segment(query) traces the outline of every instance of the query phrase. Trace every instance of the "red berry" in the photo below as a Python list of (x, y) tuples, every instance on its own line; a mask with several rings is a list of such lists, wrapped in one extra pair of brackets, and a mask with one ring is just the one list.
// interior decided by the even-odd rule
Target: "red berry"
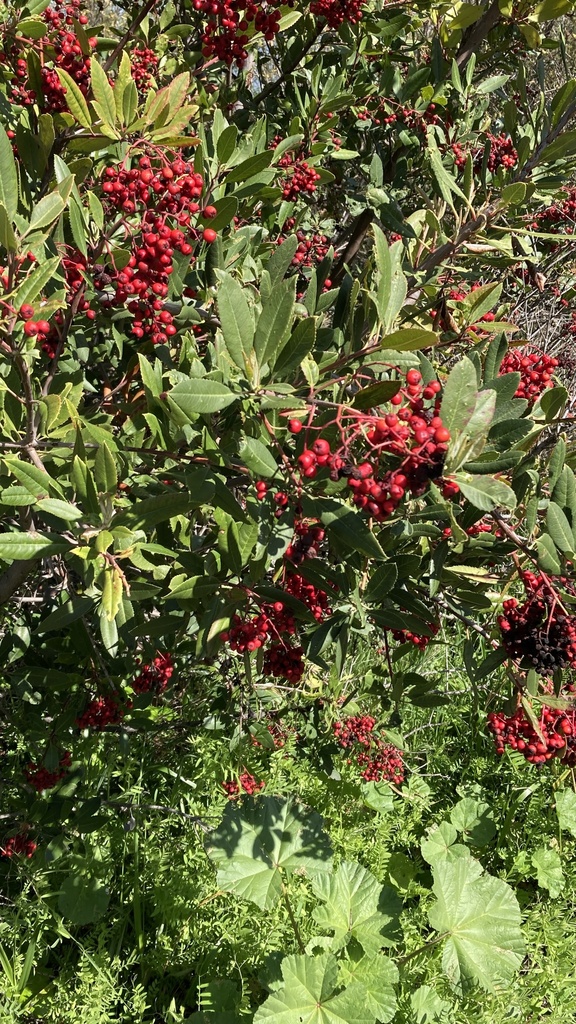
[(211, 228), (207, 228), (203, 230), (202, 236), (205, 242), (209, 244), (213, 243), (217, 238), (217, 232)]

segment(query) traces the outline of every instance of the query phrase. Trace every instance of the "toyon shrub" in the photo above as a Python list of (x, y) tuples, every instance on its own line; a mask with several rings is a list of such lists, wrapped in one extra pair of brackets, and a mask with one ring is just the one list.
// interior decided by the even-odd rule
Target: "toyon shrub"
[[(289, 875), (297, 870), (300, 909), (316, 898), (329, 914), (331, 882), (353, 893), (340, 852), (331, 860), (315, 817), (280, 793), (307, 763), (317, 769), (319, 802), (336, 791), (382, 814), (393, 796), (418, 801), (423, 762), (408, 721), (412, 706), (434, 709), (451, 698), (435, 667), (440, 650), (454, 637), (474, 696), (501, 757), (564, 770), (574, 764), (574, 697), (568, 675), (576, 666), (576, 504), (570, 359), (556, 344), (574, 331), (572, 264), (576, 101), (559, 34), (573, 3), (411, 6), (355, 0), (203, 0), (103, 5), (31, 0), (1, 7), (0, 67), (0, 618), (3, 789), (0, 842), (12, 906), (21, 906), (36, 871), (44, 873), (35, 888), (53, 914), (99, 917), (108, 866), (122, 860), (139, 877), (138, 831), (145, 813), (176, 816), (202, 832), (186, 801), (201, 800), (200, 779), (221, 803), (235, 839), (206, 847), (225, 874), (212, 891), (252, 899), (272, 922), (276, 895), (291, 901)], [(221, 1013), (273, 1020), (335, 1019), (392, 1020), (396, 980), (374, 995), (363, 974), (374, 956), (378, 978), (397, 978), (394, 964), (382, 964), (383, 930), (347, 959), (344, 950), (354, 931), (322, 937), (306, 922), (268, 997), (256, 969), (240, 1001)], [(522, 961), (514, 906), (486, 945), (507, 955), (477, 978), (480, 956), (465, 959), (454, 937), (446, 958), (452, 985), (504, 985)], [(149, 1020), (220, 1013), (216, 1005), (153, 1004)], [(61, 926), (37, 975), (20, 974), (13, 1005), (44, 984), (44, 964), (66, 934)], [(138, 890), (134, 921), (142, 979), (152, 970)], [(236, 874), (246, 862), (262, 866), (263, 880), (241, 887)], [(90, 856), (99, 867), (78, 891), (71, 873)], [(196, 758), (193, 779), (175, 761), (183, 740)], [(155, 798), (159, 778), (174, 780), (174, 807)], [(477, 873), (467, 881), (474, 894), (505, 883)], [(351, 685), (359, 714), (345, 717), (340, 699)], [(460, 917), (438, 928), (441, 939), (459, 934)], [(118, 831), (106, 842), (95, 839), (103, 820)], [(482, 735), (483, 753), (495, 759), (489, 735)], [(352, 782), (338, 777), (347, 758)]]

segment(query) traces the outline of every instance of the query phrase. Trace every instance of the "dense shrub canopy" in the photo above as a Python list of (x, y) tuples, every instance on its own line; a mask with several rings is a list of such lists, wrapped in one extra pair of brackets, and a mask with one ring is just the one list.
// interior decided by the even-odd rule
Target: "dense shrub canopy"
[[(286, 919), (292, 931), (263, 975), (209, 997), (147, 991), (142, 920), (134, 922), (143, 1000), (121, 1019), (363, 1022), (445, 1019), (439, 995), (420, 995), (405, 966), (431, 929), (453, 992), (500, 991), (523, 962), (519, 904), (503, 877), (486, 874), (456, 833), (480, 849), (492, 840), (496, 828), (478, 794), (420, 843), (429, 881), (421, 917), (401, 945), (399, 888), (387, 888), (344, 846), (333, 861), (324, 824), (290, 774), (265, 790), (253, 753), (289, 751), (340, 788), (340, 806), (358, 794), (375, 815), (383, 814), (394, 794), (416, 800), (420, 764), (403, 734), (406, 708), (440, 707), (445, 700), (425, 672), (453, 632), (477, 715), (485, 716), (497, 755), (560, 779), (575, 764), (576, 726), (571, 670), (576, 667), (576, 483), (571, 425), (574, 187), (576, 81), (571, 76), (571, 0), (530, 3), (376, 3), (371, 0), (134, 2), (121, 7), (31, 0), (25, 8), (4, 7), (0, 74), (0, 600), (2, 611), (0, 717), (5, 755), (0, 871), (15, 902), (37, 885), (53, 917), (39, 929), (47, 952), (51, 927), (77, 943), (76, 930), (102, 918), (117, 881), (107, 807), (129, 810), (124, 833), (142, 828), (132, 809), (141, 803), (194, 821), (190, 841), (214, 887)], [(186, 801), (203, 776), (202, 757), (221, 765), (216, 816), (207, 791), (194, 807)], [(186, 781), (177, 772), (182, 729), (199, 743), (197, 775)], [(181, 785), (173, 809), (153, 795), (174, 771)], [(35, 961), (23, 950), (27, 980), (12, 979), (14, 1014)], [(565, 807), (561, 827), (575, 828), (574, 808)], [(308, 905), (312, 929), (296, 920)]]

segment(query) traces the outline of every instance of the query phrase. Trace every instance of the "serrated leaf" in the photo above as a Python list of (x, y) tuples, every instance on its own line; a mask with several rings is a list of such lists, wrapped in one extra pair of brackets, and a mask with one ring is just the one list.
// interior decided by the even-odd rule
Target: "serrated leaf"
[[(380, 320), (385, 332), (389, 331), (393, 326), (406, 298), (407, 290), (407, 281), (402, 269), (402, 260), (403, 248), (399, 245), (390, 246), (382, 229), (374, 224), (375, 250), (377, 273), (377, 283), (376, 304)], [(395, 347), (390, 345), (383, 343), (383, 347)]]
[(50, 498), (41, 498), (36, 503), (36, 508), (65, 521), (74, 521), (82, 518), (83, 512), (73, 505), (63, 500)]
[(6, 133), (4, 127), (0, 124), (0, 201), (6, 211), (8, 219), (11, 223), (16, 213), (18, 205), (18, 176), (11, 142)]
[(553, 575), (561, 573), (561, 563), (557, 553), (556, 547), (551, 537), (544, 533), (536, 539), (536, 545), (538, 553), (538, 564), (545, 572)]
[(230, 275), (219, 272), (220, 281), (217, 296), (217, 304), (223, 338), (229, 354), (234, 363), (246, 373), (247, 360), (253, 348), (254, 332), (254, 319), (246, 297), (246, 293), (237, 280)]
[(562, 862), (558, 852), (546, 847), (539, 847), (533, 854), (531, 859), (533, 867), (536, 869), (536, 875), (539, 886), (545, 888), (549, 891), (551, 897), (555, 898), (559, 896), (563, 890), (565, 881), (562, 869)]
[(258, 321), (254, 338), (254, 351), (259, 365), (269, 364), (271, 368), (274, 364), (276, 355), (282, 350), (289, 336), (293, 321), (296, 296), (296, 277), (294, 276), (276, 284), (272, 294), (268, 300), (263, 303), (263, 307)]
[(309, 317), (297, 323), (292, 333), (281, 350), (277, 355), (274, 369), (276, 378), (284, 376), (300, 364), (313, 349), (316, 343), (317, 327), (317, 318)]
[(8, 469), (30, 492), (35, 497), (45, 497), (50, 493), (54, 493), (62, 497), (62, 490), (59, 484), (51, 478), (48, 473), (31, 464), (21, 461), (15, 457), (6, 457), (4, 460)]
[(313, 878), (331, 872), (331, 849), (328, 837), (322, 830), (322, 820), (318, 814), (292, 799), (266, 797), (243, 801), (242, 805), (228, 804), (221, 823), (210, 836), (207, 849), (208, 855), (218, 868), (218, 885), (224, 890), (251, 901), (263, 908), (273, 907), (281, 895), (283, 879), (288, 874), (296, 873)]
[(489, 804), (466, 796), (456, 804), (451, 813), (450, 820), (453, 826), (466, 835), (474, 845), (480, 847), (485, 845), (496, 835), (496, 827)]
[(462, 993), (477, 984), (489, 992), (498, 993), (510, 984), (522, 963), (524, 952), (520, 908), (513, 890), (502, 880), (483, 873), (481, 865), (472, 857), (449, 860), (438, 858), (432, 865), (434, 879), (433, 892), (438, 900), (429, 913), (430, 925), (442, 935), (448, 934), (442, 961), (444, 971), (455, 989)]
[(465, 357), (452, 368), (444, 387), (442, 401), (439, 414), (445, 427), (454, 435), (458, 434), (470, 420), (476, 405), (478, 386), (475, 366), (469, 358)]
[(91, 612), (94, 606), (94, 599), (86, 597), (74, 595), (71, 599), (44, 618), (33, 632), (40, 635), (44, 633), (65, 628), (75, 621)]
[(116, 464), (114, 457), (108, 445), (104, 442), (100, 444), (96, 456), (94, 466), (94, 474), (97, 487), (99, 492), (112, 494), (116, 491), (118, 483), (118, 476)]
[(254, 1024), (374, 1024), (374, 1016), (363, 998), (365, 987), (353, 981), (344, 991), (337, 991), (342, 987), (338, 983), (338, 962), (333, 954), (325, 953), (315, 957), (304, 955), (293, 955), (285, 958), (281, 965), (283, 981), (259, 1008), (254, 1017)]
[(112, 622), (116, 617), (122, 602), (123, 590), (123, 582), (120, 574), (115, 566), (105, 566), (101, 603), (101, 615), (104, 614), (109, 622)]
[(95, 100), (98, 105), (98, 111), (105, 123), (111, 127), (114, 127), (116, 120), (116, 105), (114, 95), (114, 90), (110, 84), (106, 73), (96, 58), (92, 56), (90, 62), (91, 83), (92, 91)]
[(261, 441), (255, 438), (247, 437), (243, 437), (239, 446), (238, 453), (239, 457), (246, 466), (256, 475), (269, 478), (275, 475), (278, 470), (278, 466), (269, 448)]
[(460, 472), (453, 475), (453, 479), (458, 485), (465, 498), (477, 508), (483, 511), (490, 511), (499, 506), (510, 508), (515, 508), (517, 503), (516, 495), (512, 489), (502, 481), (490, 476), (473, 475)]
[(425, 349), (435, 346), (440, 340), (439, 335), (432, 331), (426, 330), (422, 328), (402, 328), (395, 332), (386, 336), (381, 339), (381, 345), (382, 349), (387, 350), (391, 349), (399, 352), (414, 351)]
[(19, 287), (15, 295), (14, 300), (17, 309), (25, 304), (33, 304), (35, 300), (54, 275), (61, 262), (59, 257), (52, 257), (36, 266), (27, 276)]
[(183, 514), (200, 505), (210, 501), (214, 493), (214, 482), (205, 478), (198, 481), (198, 488), (192, 493), (161, 494), (151, 498), (136, 502), (130, 508), (123, 511), (115, 517), (114, 525), (126, 526), (133, 530), (140, 529), (150, 530), (160, 523)]
[(44, 534), (33, 532), (35, 533), (8, 533), (0, 534), (0, 559), (8, 561), (20, 561), (64, 553), (73, 547), (72, 543), (62, 539), (56, 534)]
[(353, 408), (365, 411), (376, 408), (381, 405), (387, 402), (395, 395), (399, 392), (402, 385), (401, 381), (380, 381), (370, 385), (362, 389), (356, 393), (351, 403)]
[(314, 919), (321, 929), (333, 932), (334, 936), (331, 948), (337, 951), (354, 937), (368, 954), (377, 954), (383, 946), (391, 943), (398, 928), (399, 916), (402, 904), (396, 892), (390, 887), (383, 887), (368, 870), (356, 862), (343, 861), (335, 873), (329, 876), (323, 876), (313, 881), (313, 889), (323, 904), (314, 911)]
[(380, 545), (364, 519), (360, 514), (351, 509), (349, 505), (330, 499), (321, 499), (316, 503), (319, 511), (322, 524), (327, 528), (330, 534), (347, 547), (354, 551), (358, 551), (367, 556), (379, 559), (384, 558), (384, 553)]
[(182, 412), (186, 417), (191, 418), (199, 414), (207, 414), (219, 411), (231, 404), (238, 396), (227, 387), (219, 382), (203, 378), (195, 378), (179, 383), (169, 392), (168, 399), (169, 404)]
[(74, 79), (63, 68), (56, 68), (57, 74), (65, 91), (65, 101), (69, 111), (83, 127), (90, 129), (92, 124), (90, 113), (86, 100), (83, 94)]
[(65, 208), (66, 204), (58, 193), (54, 192), (45, 196), (33, 207), (26, 235), (35, 230), (39, 230), (50, 225), (61, 215)]
[(563, 553), (568, 554), (574, 551), (576, 545), (572, 528), (568, 519), (562, 508), (554, 502), (550, 501), (546, 514), (546, 524), (549, 535), (558, 549)]

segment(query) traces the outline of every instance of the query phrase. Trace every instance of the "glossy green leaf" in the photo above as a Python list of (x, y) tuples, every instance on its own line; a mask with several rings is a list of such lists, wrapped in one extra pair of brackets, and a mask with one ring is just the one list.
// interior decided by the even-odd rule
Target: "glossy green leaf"
[(65, 90), (65, 101), (68, 108), (77, 121), (84, 127), (90, 129), (92, 124), (90, 114), (86, 99), (75, 81), (68, 72), (61, 68), (57, 68), (56, 71), (62, 85)]
[(260, 440), (246, 436), (241, 441), (238, 450), (239, 459), (256, 475), (262, 477), (269, 478), (275, 475), (278, 471), (278, 465), (270, 449)]
[(574, 551), (576, 546), (574, 535), (571, 525), (566, 515), (561, 507), (551, 500), (546, 513), (546, 524), (548, 533), (556, 546), (563, 553), (568, 554)]
[(199, 414), (208, 414), (222, 410), (235, 401), (238, 396), (227, 387), (219, 382), (202, 378), (193, 378), (188, 381), (184, 381), (176, 385), (169, 393), (168, 398), (169, 404), (174, 406), (190, 419)]
[(18, 207), (18, 180), (15, 160), (12, 148), (12, 144), (7, 135), (4, 127), (0, 124), (0, 202), (5, 209), (9, 222), (13, 219)]
[(0, 533), (0, 559), (7, 561), (19, 561), (60, 554), (70, 550), (74, 545), (70, 542), (62, 539), (56, 534), (43, 534), (35, 532), (25, 533), (15, 533)]
[(219, 272), (220, 280), (217, 297), (217, 303), (222, 333), (226, 347), (231, 358), (236, 365), (245, 372), (246, 368), (246, 360), (253, 348), (254, 334), (254, 319), (246, 297), (246, 293), (237, 280), (230, 275)]

